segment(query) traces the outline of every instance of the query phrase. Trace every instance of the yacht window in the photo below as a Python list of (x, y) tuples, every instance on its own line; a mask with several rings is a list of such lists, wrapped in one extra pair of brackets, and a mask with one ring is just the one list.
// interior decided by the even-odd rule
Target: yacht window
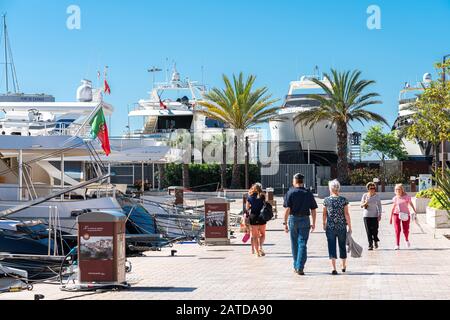
[(169, 117), (159, 117), (158, 120), (158, 130), (161, 132), (165, 132), (179, 129), (183, 129), (190, 130), (192, 125), (193, 117), (191, 116), (173, 116)]
[(223, 122), (214, 119), (208, 118), (206, 118), (205, 123), (206, 127), (209, 128), (225, 128), (225, 126)]

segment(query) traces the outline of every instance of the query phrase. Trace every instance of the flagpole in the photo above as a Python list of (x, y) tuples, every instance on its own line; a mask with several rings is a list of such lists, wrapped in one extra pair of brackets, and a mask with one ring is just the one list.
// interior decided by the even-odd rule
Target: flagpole
[(66, 141), (63, 145), (64, 145), (73, 140), (77, 138), (78, 135), (85, 126), (91, 121), (93, 117), (98, 111), (102, 106), (102, 102), (100, 102), (88, 116), (85, 121), (84, 121), (80, 127), (72, 137)]

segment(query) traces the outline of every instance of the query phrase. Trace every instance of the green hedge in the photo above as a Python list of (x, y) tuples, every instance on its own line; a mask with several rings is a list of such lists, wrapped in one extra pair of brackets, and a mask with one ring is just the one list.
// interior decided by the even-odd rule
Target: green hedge
[(362, 168), (358, 168), (351, 171), (350, 172), (350, 181), (351, 185), (365, 185), (369, 182), (373, 181), (374, 178), (379, 178), (380, 176), (379, 170), (377, 169)]
[[(218, 183), (220, 187), (221, 177), (221, 164), (191, 164), (189, 166), (190, 186), (193, 191), (216, 191)], [(168, 164), (166, 167), (165, 176), (166, 184), (169, 186), (182, 186), (182, 165), (178, 164)], [(261, 179), (259, 166), (251, 164), (249, 167), (249, 176), (250, 184), (260, 182)], [(230, 187), (232, 176), (232, 165), (227, 165), (227, 187)], [(244, 165), (241, 165), (240, 175), (241, 173), (241, 188), (244, 188), (245, 180), (245, 176)]]
[[(350, 179), (351, 185), (365, 185), (369, 182), (373, 181), (374, 178), (382, 179), (382, 173), (379, 169), (361, 168), (351, 170), (349, 175)], [(401, 172), (388, 173), (386, 177), (387, 185), (394, 185), (398, 183), (406, 184), (409, 183), (409, 178), (412, 174), (407, 171)]]

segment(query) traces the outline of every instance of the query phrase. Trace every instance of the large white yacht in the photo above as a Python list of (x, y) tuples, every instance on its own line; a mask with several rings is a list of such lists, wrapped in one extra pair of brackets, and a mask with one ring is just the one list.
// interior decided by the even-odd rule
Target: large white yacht
[[(183, 129), (194, 135), (196, 140), (194, 148), (202, 148), (202, 141), (208, 142), (222, 135), (224, 130), (229, 128), (228, 124), (207, 117), (200, 112), (205, 108), (198, 103), (203, 100), (207, 90), (206, 86), (188, 78), (187, 77), (184, 81), (174, 65), (173, 73), (170, 81), (156, 83), (150, 93), (150, 98), (140, 100), (134, 109), (129, 112), (129, 119), (142, 119), (143, 127), (125, 135), (129, 137), (137, 137), (162, 141), (168, 141), (176, 139), (176, 135), (172, 135), (179, 129)], [(253, 163), (257, 162), (258, 143), (261, 139), (262, 133), (258, 128), (253, 128), (245, 131), (245, 136), (249, 138), (250, 162)], [(172, 160), (183, 151), (172, 148)], [(201, 157), (199, 153), (194, 152), (194, 159), (198, 162)]]
[(319, 94), (324, 95), (322, 89), (311, 79), (316, 79), (328, 86), (330, 86), (329, 80), (315, 75), (311, 76), (302, 76), (299, 81), (291, 81), (288, 94), (277, 116), (270, 121), (271, 140), (279, 143), (279, 161), (283, 164), (300, 164), (311, 163), (321, 166), (330, 166), (337, 161), (337, 145), (336, 128), (326, 121), (318, 122), (311, 128), (301, 122), (295, 122), (293, 119), (304, 111), (317, 107), (319, 103), (308, 96), (311, 94)]
[[(413, 121), (411, 117), (414, 113), (410, 108), (417, 100), (432, 80), (432, 77), (430, 73), (424, 73), (422, 81), (412, 85), (408, 82), (405, 83), (404, 88), (399, 92), (398, 112), (398, 116), (391, 130), (401, 130), (410, 125)], [(402, 141), (408, 155), (409, 160), (417, 161), (426, 160), (431, 161), (433, 157), (433, 152), (434, 152), (432, 144), (426, 141), (415, 141), (403, 138)], [(446, 142), (446, 151), (450, 150), (450, 143)]]

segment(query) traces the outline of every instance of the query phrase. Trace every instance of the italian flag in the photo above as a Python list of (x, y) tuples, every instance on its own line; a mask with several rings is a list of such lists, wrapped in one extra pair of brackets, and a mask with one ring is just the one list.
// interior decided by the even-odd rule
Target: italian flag
[(111, 152), (108, 131), (108, 130), (103, 110), (101, 107), (99, 110), (93, 118), (90, 123), (92, 129), (91, 130), (91, 134), (94, 139), (97, 138), (100, 140), (103, 150), (108, 157)]

